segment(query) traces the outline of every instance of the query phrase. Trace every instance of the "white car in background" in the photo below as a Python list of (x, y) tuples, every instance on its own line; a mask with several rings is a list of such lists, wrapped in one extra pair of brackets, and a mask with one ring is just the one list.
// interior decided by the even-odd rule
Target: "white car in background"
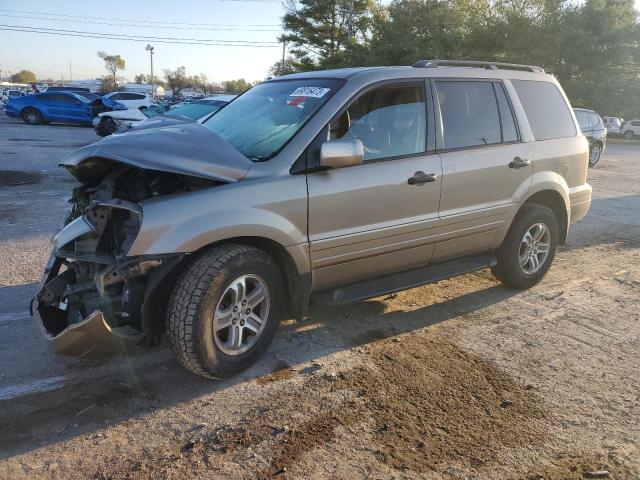
[(621, 128), (620, 132), (623, 134), (626, 139), (630, 140), (636, 137), (640, 136), (640, 119), (634, 119), (624, 123)]
[(156, 105), (151, 106), (145, 109), (132, 109), (104, 112), (97, 115), (92, 121), (97, 134), (104, 137), (116, 132), (122, 132), (130, 129), (153, 128), (177, 122), (204, 121), (236, 97), (236, 95), (219, 95), (212, 97), (207, 97), (201, 100), (177, 105), (167, 111)]
[(153, 105), (153, 101), (150, 95), (145, 93), (127, 92), (112, 92), (105, 95), (104, 94), (104, 98), (108, 98), (112, 100), (116, 101), (126, 106), (130, 109), (138, 109), (141, 107), (147, 108)]

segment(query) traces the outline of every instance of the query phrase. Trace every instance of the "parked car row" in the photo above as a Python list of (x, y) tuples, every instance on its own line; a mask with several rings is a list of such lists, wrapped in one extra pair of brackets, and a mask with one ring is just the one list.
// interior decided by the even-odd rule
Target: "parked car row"
[(66, 91), (54, 91), (15, 97), (10, 99), (5, 108), (6, 115), (15, 118), (21, 118), (25, 123), (33, 125), (52, 122), (74, 123), (91, 126), (93, 118), (100, 113), (109, 110), (122, 110), (127, 108), (126, 106), (99, 95), (88, 93), (84, 94)]
[(117, 110), (100, 113), (92, 121), (98, 135), (104, 137), (116, 132), (121, 132), (133, 129), (153, 128), (175, 122), (168, 120), (183, 121), (196, 121), (203, 122), (225, 105), (236, 97), (235, 95), (221, 95), (213, 97), (209, 97), (190, 103), (178, 104), (166, 111), (158, 105), (152, 105), (148, 107), (132, 108), (125, 110)]

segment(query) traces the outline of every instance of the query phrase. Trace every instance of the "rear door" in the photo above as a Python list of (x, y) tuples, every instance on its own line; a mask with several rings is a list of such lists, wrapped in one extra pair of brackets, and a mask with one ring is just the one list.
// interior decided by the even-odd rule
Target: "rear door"
[(512, 105), (502, 82), (482, 79), (439, 79), (434, 81), (439, 129), (438, 146), (442, 159), (443, 173), (440, 212), (441, 219), (440, 238), (433, 256), (433, 261), (440, 261), (459, 256), (490, 250), (498, 245), (513, 215), (518, 194), (530, 187), (532, 181), (531, 150), (522, 140)]
[[(433, 126), (433, 121), (426, 122), (432, 107), (428, 104), (424, 79), (390, 83), (371, 88), (357, 96), (331, 123), (324, 134), (324, 139), (359, 138), (365, 146), (365, 159), (363, 164), (346, 168), (308, 173), (309, 212), (309, 235), (314, 289), (321, 289), (404, 270), (429, 263), (435, 244), (431, 232), (438, 219), (441, 182), (441, 165), (439, 156), (427, 147), (427, 128)], [(421, 179), (419, 183), (409, 181), (413, 177)]]

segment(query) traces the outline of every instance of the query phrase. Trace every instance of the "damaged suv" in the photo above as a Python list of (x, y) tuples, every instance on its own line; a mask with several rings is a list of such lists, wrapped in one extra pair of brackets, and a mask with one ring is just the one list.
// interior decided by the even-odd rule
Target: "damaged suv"
[(55, 352), (92, 359), (159, 343), (165, 333), (181, 365), (208, 378), (230, 376), (248, 367), (265, 351), (283, 317), (303, 318), (311, 302), (338, 304), (365, 299), (489, 267), (508, 286), (527, 289), (541, 280), (552, 263), (557, 245), (565, 241), (570, 224), (585, 216), (591, 202), (591, 188), (586, 182), (589, 146), (557, 81), (538, 67), (479, 62), (420, 61), (412, 67), (344, 69), (291, 75), (260, 83), (205, 121), (116, 134), (73, 152), (61, 163), (78, 182), (63, 229), (53, 237), (53, 251), (33, 307)]

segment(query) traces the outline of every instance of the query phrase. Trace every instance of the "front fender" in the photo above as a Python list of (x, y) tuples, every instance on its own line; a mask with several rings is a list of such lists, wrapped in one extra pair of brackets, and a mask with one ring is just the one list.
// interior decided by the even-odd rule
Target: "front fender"
[(215, 242), (238, 237), (262, 237), (276, 242), (285, 248), (306, 243), (307, 203), (305, 176), (288, 176), (280, 179), (272, 177), (217, 186), (204, 190), (169, 196), (142, 203), (143, 211), (143, 220), (140, 231), (128, 254), (132, 256), (159, 253), (190, 253)]

